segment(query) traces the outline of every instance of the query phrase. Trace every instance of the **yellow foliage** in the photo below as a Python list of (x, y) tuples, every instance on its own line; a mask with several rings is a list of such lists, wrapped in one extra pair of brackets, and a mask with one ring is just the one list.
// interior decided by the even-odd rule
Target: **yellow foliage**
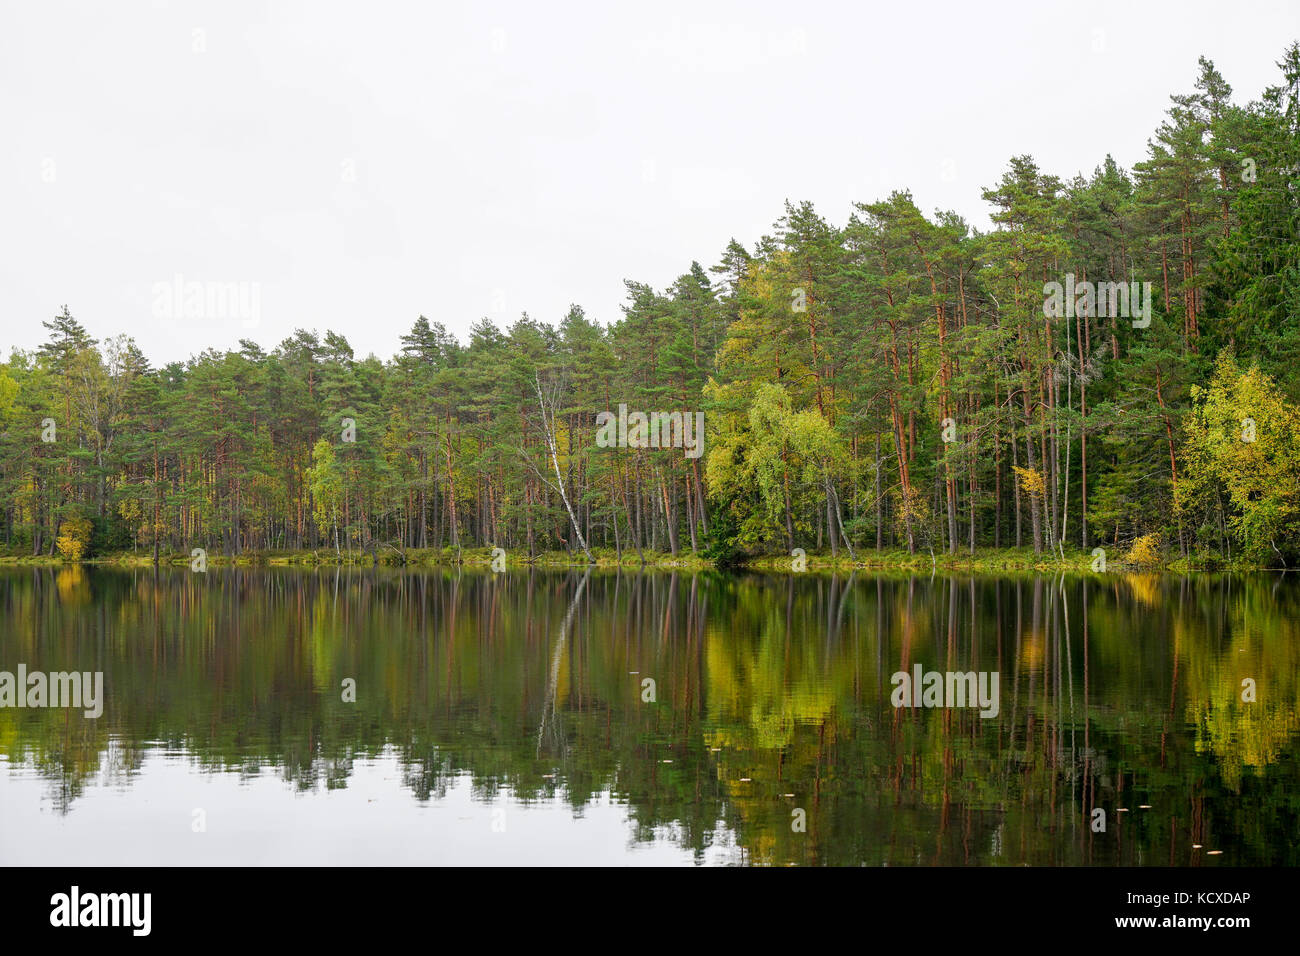
[(56, 547), (61, 556), (69, 562), (79, 562), (86, 552), (89, 542), (92, 526), (87, 519), (78, 517), (63, 520), (60, 525), (59, 534), (56, 540)]
[(1045, 496), (1045, 481), (1042, 473), (1037, 470), (1013, 466), (1014, 470), (1018, 477), (1021, 489), (1027, 494), (1040, 497)]
[(1140, 566), (1152, 566), (1160, 564), (1160, 533), (1156, 532), (1144, 535), (1135, 540), (1125, 557), (1125, 563)]
[(1295, 465), (1300, 459), (1300, 408), (1288, 401), (1285, 392), (1267, 375), (1254, 366), (1242, 371), (1228, 351), (1219, 357), (1209, 388), (1192, 388), (1193, 407), (1186, 420), (1186, 441), (1182, 456), (1187, 463), (1175, 487), (1175, 506), (1190, 517), (1220, 512), (1244, 553), (1259, 559), (1281, 557), (1280, 546), (1291, 546), (1300, 534), (1300, 474)]
[(56, 546), (59, 553), (65, 560), (72, 562), (80, 562), (83, 551), (83, 544), (74, 538), (64, 535), (60, 535), (56, 541)]

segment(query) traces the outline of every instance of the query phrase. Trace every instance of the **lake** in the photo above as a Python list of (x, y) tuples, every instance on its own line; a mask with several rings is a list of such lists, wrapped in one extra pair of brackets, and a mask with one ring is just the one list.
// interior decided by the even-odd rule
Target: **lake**
[[(113, 570), (75, 567), (0, 570), (0, 672), (103, 672), (103, 712), (96, 719), (73, 707), (0, 707), (0, 865), (226, 864), (1041, 865), (1295, 865), (1300, 862), (1300, 589), (1292, 575), (798, 575), (341, 569)], [(996, 712), (953, 699), (947, 674), (996, 677)], [(942, 684), (930, 702), (895, 679), (933, 673)]]

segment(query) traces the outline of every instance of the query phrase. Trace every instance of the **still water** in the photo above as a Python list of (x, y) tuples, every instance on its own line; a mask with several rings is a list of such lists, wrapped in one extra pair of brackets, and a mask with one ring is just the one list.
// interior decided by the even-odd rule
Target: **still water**
[[(1300, 864), (1300, 586), (1289, 576), (1050, 576), (760, 575), (237, 569), (134, 571), (69, 568), (0, 571), (0, 671), (103, 671), (103, 714), (95, 720), (72, 708), (0, 707), (0, 864), (407, 864), (1261, 865)], [(897, 707), (893, 674), (934, 671), (997, 674), (997, 716), (969, 707)]]

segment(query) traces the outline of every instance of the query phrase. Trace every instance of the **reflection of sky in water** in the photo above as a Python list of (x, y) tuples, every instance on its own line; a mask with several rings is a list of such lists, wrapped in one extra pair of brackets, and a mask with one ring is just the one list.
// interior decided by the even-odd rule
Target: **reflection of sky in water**
[[(153, 752), (128, 782), (116, 773), (100, 773), (64, 815), (57, 812), (49, 795), (50, 783), (31, 768), (8, 766), (0, 757), (0, 864), (5, 865), (443, 865), (691, 865), (693, 857), (664, 833), (648, 844), (632, 841), (626, 806), (612, 801), (607, 791), (576, 814), (561, 794), (521, 804), (503, 789), (490, 802), (474, 792), (468, 775), (459, 775), (440, 798), (420, 804), (403, 783), (403, 768), (395, 755), (354, 763), (346, 788), (297, 791), (269, 768), (255, 776), (199, 771), (188, 758)], [(731, 845), (707, 850), (705, 863), (733, 863), (738, 851)], [(192, 832), (195, 807), (206, 811), (207, 832)], [(499, 810), (504, 810), (505, 832), (492, 830), (500, 822)]]

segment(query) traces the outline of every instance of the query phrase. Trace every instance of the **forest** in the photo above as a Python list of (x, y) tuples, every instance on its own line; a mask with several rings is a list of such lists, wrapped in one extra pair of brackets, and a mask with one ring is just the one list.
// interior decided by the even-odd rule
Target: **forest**
[[(994, 228), (982, 233), (953, 212), (924, 213), (905, 190), (855, 205), (838, 225), (806, 202), (788, 202), (770, 232), (750, 247), (732, 239), (711, 267), (694, 260), (666, 289), (628, 280), (622, 317), (606, 322), (575, 305), (554, 325), (525, 315), (505, 328), (481, 318), (461, 342), (437, 317), (418, 316), (389, 359), (356, 356), (343, 333), (300, 330), (269, 350), (250, 340), (157, 367), (130, 336), (94, 340), (68, 308), (46, 322), (48, 340), (0, 365), (0, 552), (70, 562), (130, 554), (155, 560), (200, 548), (231, 557), (314, 551), (321, 560), (416, 560), (499, 547), (522, 560), (556, 552), (580, 561), (695, 557), (725, 565), (803, 550), (848, 563), (891, 554), (964, 556), (1013, 547), (1047, 562), (1106, 549), (1117, 562), (1286, 567), (1300, 560), (1300, 43), (1283, 51), (1276, 85), (1242, 106), (1213, 64), (1202, 57), (1190, 92), (1175, 95), (1142, 160), (1127, 170), (1106, 155), (1090, 175), (1061, 179), (1025, 155), (1012, 157), (999, 181), (982, 190)], [(704, 416), (704, 452), (598, 441), (598, 417), (621, 409)], [(1139, 321), (1116, 309), (1117, 286), (1150, 289), (1149, 312)], [(1062, 286), (1090, 293), (1060, 305)]]

